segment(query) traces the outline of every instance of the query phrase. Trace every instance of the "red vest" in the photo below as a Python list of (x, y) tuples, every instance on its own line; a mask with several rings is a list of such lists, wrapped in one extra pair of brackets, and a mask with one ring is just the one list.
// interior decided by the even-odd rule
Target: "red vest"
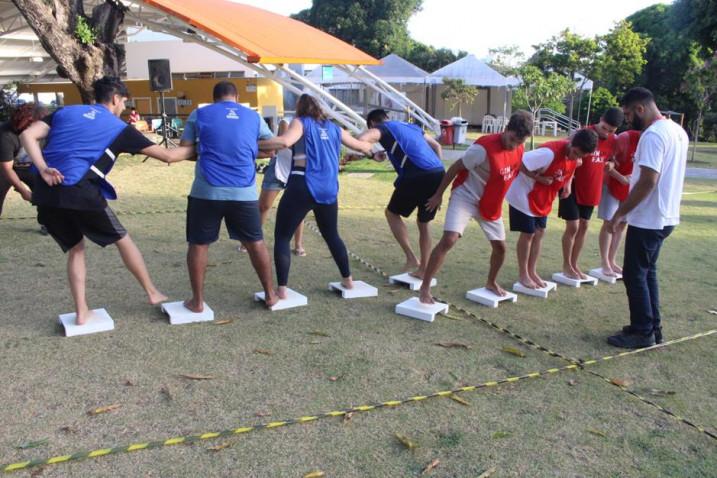
[(535, 182), (532, 190), (528, 195), (528, 200), (531, 211), (539, 217), (547, 216), (551, 212), (553, 202), (559, 190), (570, 181), (577, 165), (577, 161), (567, 159), (567, 148), (570, 143), (570, 140), (560, 140), (545, 143), (539, 147), (543, 148), (547, 148), (554, 152), (554, 157), (551, 163), (545, 171), (539, 174), (542, 176), (553, 177), (553, 181), (550, 185), (546, 185)]
[[(483, 193), (478, 204), (479, 212), (484, 219), (492, 221), (501, 218), (503, 201), (509, 188), (519, 171), (524, 149), (523, 144), (512, 150), (505, 150), (501, 141), (501, 133), (479, 137), (474, 143), (480, 145), (486, 150), (486, 159), (489, 163), (490, 169)], [(457, 188), (468, 179), (470, 172), (464, 169), (456, 176), (451, 189)]]
[[(640, 136), (640, 131), (634, 130), (629, 130), (618, 135), (616, 139), (616, 171), (624, 176), (631, 175), (633, 170), (633, 161)], [(608, 177), (608, 189), (613, 196), (620, 201), (626, 200), (629, 193), (629, 184), (622, 184), (614, 178)]]
[[(598, 144), (596, 150), (592, 153), (582, 158), (582, 165), (575, 172), (575, 177), (573, 188), (575, 191), (577, 204), (585, 206), (597, 206), (600, 202), (604, 176), (605, 162), (611, 158), (614, 152), (615, 142), (615, 135), (611, 134), (607, 139), (598, 139)], [(589, 126), (588, 129), (596, 130), (594, 126)]]

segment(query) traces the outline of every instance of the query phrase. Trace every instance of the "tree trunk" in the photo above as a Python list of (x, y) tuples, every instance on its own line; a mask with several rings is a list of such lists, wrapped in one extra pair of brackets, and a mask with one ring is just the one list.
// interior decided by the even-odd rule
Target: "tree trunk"
[(700, 109), (698, 113), (697, 119), (695, 123), (693, 145), (690, 162), (695, 162), (695, 157), (698, 140), (699, 135), (699, 131), (702, 120), (702, 109)]
[[(43, 47), (57, 64), (57, 71), (59, 76), (70, 80), (78, 89), (83, 102), (87, 104), (93, 101), (93, 82), (105, 75), (119, 76), (124, 66), (125, 55), (123, 46), (115, 43), (115, 39), (123, 22), (125, 7), (115, 0), (108, 0), (94, 7), (91, 18), (86, 17), (82, 0), (12, 0), (38, 38)], [(96, 35), (93, 43), (84, 45), (75, 33), (79, 17), (84, 17)]]

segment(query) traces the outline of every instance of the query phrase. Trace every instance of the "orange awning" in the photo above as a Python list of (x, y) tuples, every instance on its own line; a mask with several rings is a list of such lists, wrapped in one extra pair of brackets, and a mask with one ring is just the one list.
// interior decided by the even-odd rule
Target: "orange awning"
[(294, 63), (375, 65), (381, 62), (350, 45), (330, 35), (296, 20), (251, 6), (236, 3), (225, 0), (143, 0), (146, 4), (155, 7), (244, 52), (250, 62), (269, 64)]

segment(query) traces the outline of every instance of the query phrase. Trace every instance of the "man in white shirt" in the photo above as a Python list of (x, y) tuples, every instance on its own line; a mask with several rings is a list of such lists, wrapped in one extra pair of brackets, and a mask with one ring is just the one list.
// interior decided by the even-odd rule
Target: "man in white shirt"
[(685, 132), (680, 126), (661, 115), (651, 91), (638, 87), (628, 91), (622, 99), (621, 104), (627, 121), (634, 129), (642, 131), (635, 156), (629, 196), (619, 207), (608, 226), (612, 232), (626, 218), (628, 226), (625, 245), (623, 275), (630, 311), (630, 325), (624, 327), (621, 333), (608, 338), (608, 344), (624, 348), (644, 348), (662, 342), (662, 333), (659, 306), (659, 295), (657, 273), (657, 262), (662, 244), (679, 222), (679, 210), (687, 160), (688, 138)]

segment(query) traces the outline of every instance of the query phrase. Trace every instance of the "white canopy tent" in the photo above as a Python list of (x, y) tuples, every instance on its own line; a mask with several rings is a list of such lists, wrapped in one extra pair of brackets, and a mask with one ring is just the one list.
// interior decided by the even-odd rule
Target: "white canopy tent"
[(480, 124), (485, 115), (502, 116), (506, 117), (510, 115), (511, 109), (510, 101), (511, 97), (511, 82), (505, 77), (480, 60), (474, 55), (468, 55), (430, 74), (427, 80), (432, 84), (427, 109), (435, 117), (451, 117), (457, 112), (451, 110), (440, 95), (447, 88), (442, 84), (444, 78), (455, 79), (462, 79), (465, 84), (477, 87), (482, 90), (472, 105), (468, 105), (467, 111), (463, 111), (465, 119), (471, 124)]

